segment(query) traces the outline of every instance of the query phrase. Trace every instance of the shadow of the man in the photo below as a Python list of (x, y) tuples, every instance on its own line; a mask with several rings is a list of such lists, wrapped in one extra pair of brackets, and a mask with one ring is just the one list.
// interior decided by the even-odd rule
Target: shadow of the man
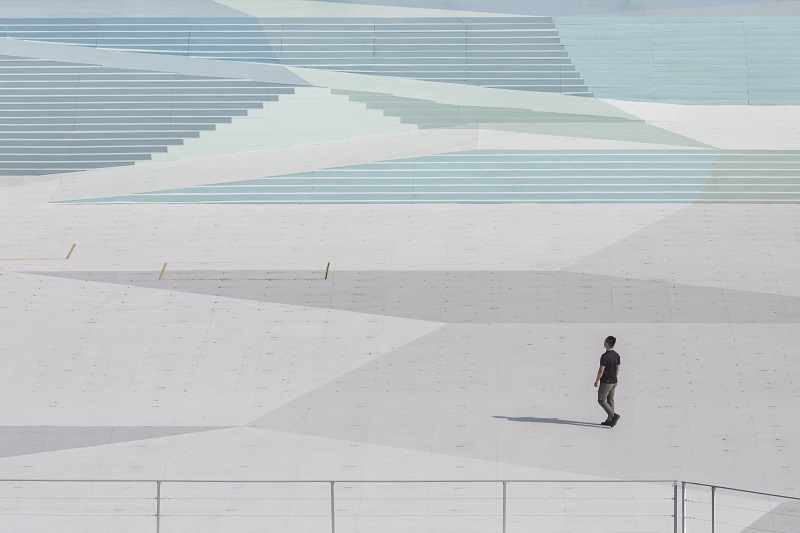
[(585, 426), (590, 427), (601, 428), (606, 427), (599, 424), (568, 420), (564, 420), (556, 418), (547, 418), (523, 417), (493, 416), (496, 418), (504, 419), (515, 422), (543, 423), (567, 425)]

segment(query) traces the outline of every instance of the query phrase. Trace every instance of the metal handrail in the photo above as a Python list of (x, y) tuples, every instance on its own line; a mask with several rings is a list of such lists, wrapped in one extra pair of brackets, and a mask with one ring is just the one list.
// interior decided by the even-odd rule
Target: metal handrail
[[(190, 479), (76, 479), (15, 478), (0, 480), (5, 483), (152, 483), (156, 485), (156, 533), (161, 533), (161, 514), (162, 484), (169, 484), (292, 484), (330, 484), (330, 506), (331, 532), (335, 533), (336, 527), (335, 493), (336, 485), (351, 484), (502, 484), (502, 532), (506, 533), (507, 519), (507, 484), (512, 483), (565, 484), (673, 484), (673, 511), (674, 533), (687, 533), (686, 488), (692, 486), (702, 487), (711, 489), (711, 532), (715, 530), (715, 504), (717, 490), (721, 490), (799, 501), (798, 497), (696, 482), (660, 479), (630, 480), (512, 479), (412, 480), (408, 479), (398, 480), (249, 480), (217, 479), (212, 480)], [(678, 483), (681, 487), (680, 502), (680, 513), (678, 509)]]
[(710, 484), (682, 481), (682, 509), (681, 513), (683, 518), (683, 524), (681, 529), (681, 533), (686, 533), (686, 513), (685, 509), (686, 505), (686, 486), (696, 486), (710, 488), (711, 498), (710, 506), (711, 514), (710, 522), (711, 528), (711, 533), (715, 533), (716, 525), (716, 496), (717, 490), (724, 490), (732, 492), (750, 494), (796, 501), (800, 501), (800, 497), (797, 497), (749, 490)]
[(56, 479), (33, 478), (23, 479), (24, 478), (8, 479), (3, 478), (0, 482), (99, 482), (122, 483), (187, 483), (323, 483), (327, 484), (334, 482), (338, 484), (343, 483), (484, 483), (500, 483), (504, 482), (513, 483), (562, 483), (566, 484), (579, 483), (679, 483), (682, 481), (669, 479), (641, 480), (577, 480), (567, 479), (563, 480), (547, 479), (482, 479), (424, 480), (332, 480), (328, 479), (322, 480), (278, 480), (260, 479), (256, 480), (196, 479), (81, 479), (64, 478)]
[(746, 493), (779, 498), (800, 501), (800, 497), (796, 497), (762, 492), (717, 485), (685, 481), (681, 483), (688, 485), (701, 486), (706, 488), (719, 489), (737, 492), (741, 492)]
[(0, 482), (34, 483), (38, 482), (45, 483), (71, 482), (76, 483), (154, 483), (156, 487), (156, 533), (161, 533), (161, 516), (162, 484), (195, 484), (199, 483), (254, 484), (276, 483), (285, 484), (330, 484), (330, 505), (331, 533), (336, 532), (335, 489), (337, 484), (418, 484), (422, 483), (447, 484), (502, 484), (502, 532), (506, 533), (507, 521), (507, 484), (512, 483), (541, 483), (578, 484), (625, 484), (638, 483), (673, 484), (674, 533), (678, 533), (677, 502), (677, 494), (678, 480), (579, 480), (533, 479), (478, 480), (474, 479), (448, 480), (319, 480), (227, 480), (220, 479), (212, 480), (186, 479), (37, 479), (29, 478), (25, 479), (0, 479)]

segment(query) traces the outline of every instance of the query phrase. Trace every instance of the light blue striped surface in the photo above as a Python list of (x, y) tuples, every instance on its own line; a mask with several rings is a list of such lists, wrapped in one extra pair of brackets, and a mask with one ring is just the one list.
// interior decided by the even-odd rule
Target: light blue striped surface
[[(585, 85), (569, 60), (551, 18), (545, 17), (453, 17), (449, 18), (340, 18), (243, 19), (223, 18), (191, 19), (0, 19), (0, 36), (94, 47), (239, 61), (271, 63), (492, 87), (589, 96)], [(559, 65), (558, 70), (536, 68)]]
[(710, 150), (626, 151), (493, 151), (463, 152), (328, 169), (305, 173), (107, 198), (86, 200), (93, 203), (447, 203), (580, 202), (638, 202), (657, 201), (690, 202), (698, 199), (707, 185), (719, 157), (719, 151)]
[(726, 104), (771, 105), (800, 103), (800, 18), (675, 18), (605, 18), (560, 18), (555, 21), (560, 36), (572, 61), (596, 97), (683, 104)]
[[(690, 104), (793, 104), (800, 103), (800, 22), (794, 17), (596, 18), (502, 17), (446, 18), (302, 18), (266, 19), (240, 18), (0, 19), (0, 36), (101, 47), (252, 62), (263, 62), (455, 83), (623, 99)], [(555, 72), (546, 67), (559, 66)]]
[(294, 88), (244, 80), (180, 75), (170, 73), (117, 69), (88, 65), (0, 56), (0, 175), (46, 174), (130, 164), (149, 159), (153, 153), (166, 151), (168, 146), (182, 144), (184, 139), (199, 137), (199, 132), (214, 130), (218, 124), (230, 123), (233, 117), (246, 115), (249, 109), (260, 108), (268, 101), (275, 101), (282, 95), (293, 93)]

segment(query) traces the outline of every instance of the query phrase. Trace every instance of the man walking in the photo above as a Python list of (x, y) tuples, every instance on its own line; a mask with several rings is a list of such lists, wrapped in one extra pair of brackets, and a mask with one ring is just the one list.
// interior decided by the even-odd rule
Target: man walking
[(600, 424), (614, 428), (621, 416), (615, 413), (614, 402), (614, 395), (618, 380), (620, 365), (620, 355), (613, 349), (617, 340), (612, 335), (605, 339), (604, 346), (607, 351), (601, 356), (600, 365), (594, 385), (598, 390), (598, 402), (607, 414), (607, 420)]

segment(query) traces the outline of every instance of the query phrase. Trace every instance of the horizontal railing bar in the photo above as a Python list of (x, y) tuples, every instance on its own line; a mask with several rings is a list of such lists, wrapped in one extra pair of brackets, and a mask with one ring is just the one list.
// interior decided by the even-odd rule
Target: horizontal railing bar
[[(129, 496), (121, 497), (107, 496), (97, 497), (93, 496), (73, 497), (57, 497), (35, 496), (15, 495), (17, 496), (0, 496), (0, 500), (8, 499), (17, 500), (62, 500), (66, 501), (73, 500), (128, 500), (138, 500), (147, 501), (156, 499), (155, 496), (141, 496), (135, 497)], [(218, 498), (172, 498), (175, 499), (220, 499)], [(251, 498), (254, 499), (272, 499), (270, 498)], [(227, 499), (240, 499), (238, 498), (224, 498)], [(278, 500), (282, 498), (274, 498)], [(249, 498), (241, 498), (244, 499), (251, 499)], [(3, 514), (1, 511), (0, 516)]]
[[(212, 196), (222, 199), (228, 197), (246, 197), (250, 199), (286, 198), (296, 195), (316, 195), (334, 198), (341, 198), (353, 194), (374, 197), (380, 195), (392, 195), (420, 197), (452, 194), (456, 194), (460, 197), (469, 198), (479, 195), (484, 195), (507, 200), (509, 195), (516, 196), (523, 195), (571, 195), (580, 194), (590, 196), (599, 196), (611, 194), (636, 194), (643, 198), (672, 194), (714, 196), (719, 194), (734, 195), (775, 194), (773, 191), (727, 191), (705, 192), (692, 189), (685, 190), (654, 191), (630, 190), (606, 190), (550, 191), (546, 190), (522, 191), (460, 191), (454, 192), (392, 191), (349, 191), (345, 192), (321, 191), (302, 192), (298, 191), (284, 192), (273, 191), (238, 193), (214, 192), (154, 192), (136, 193), (141, 199), (163, 197), (182, 197), (186, 198)], [(29, 169), (34, 168), (65, 168), (61, 166), (40, 164), (28, 166), (6, 167), (1, 168)], [(793, 191), (783, 191), (781, 195), (795, 195), (800, 193)], [(97, 161), (92, 163), (106, 163), (111, 161)], [(82, 165), (91, 161), (80, 161)]]
[[(167, 497), (161, 496), (160, 500), (189, 501), (214, 501), (218, 500), (233, 501), (273, 501), (298, 500), (329, 500), (327, 496), (315, 497), (305, 497), (299, 498), (294, 496), (246, 497), (225, 496), (221, 497)], [(52, 497), (16, 495), (18, 496), (0, 496), (0, 500), (40, 500), (44, 501), (55, 500), (62, 501), (107, 500), (146, 501), (155, 500), (156, 496), (146, 497), (115, 497), (111, 496), (97, 497), (93, 496), (71, 497)], [(465, 497), (454, 495), (431, 498), (419, 496), (376, 497), (346, 496), (337, 497), (338, 500), (364, 500), (373, 501), (388, 500), (392, 501), (441, 500), (495, 500), (497, 496), (479, 496)], [(635, 501), (639, 503), (646, 501), (672, 501), (672, 498), (642, 498), (633, 496), (625, 498), (574, 498), (560, 496), (556, 497), (508, 497), (508, 501), (548, 500), (589, 501)], [(734, 507), (735, 509), (748, 510), (752, 509)], [(793, 515), (781, 515), (785, 516), (795, 516)], [(0, 517), (4, 513), (0, 512)]]
[[(128, 517), (155, 517), (155, 514), (114, 514), (110, 513), (104, 514), (79, 514), (75, 513), (71, 514), (55, 514), (33, 513), (0, 513), (0, 517), (9, 516), (21, 516), (44, 517), (109, 517), (113, 518)], [(201, 515), (182, 515), (185, 516), (203, 516)], [(172, 515), (176, 517), (181, 515)]]
[(755, 513), (759, 513), (763, 515), (782, 516), (794, 518), (800, 518), (797, 514), (780, 513), (773, 510), (768, 511), (756, 509), (734, 506), (715, 503), (716, 507), (722, 507), (730, 509), (745, 511), (750, 511)]
[(778, 497), (784, 499), (788, 499), (798, 501), (800, 501), (800, 497), (797, 497), (781, 495), (756, 491), (741, 489), (723, 486), (707, 484), (692, 482), (684, 482), (688, 485), (701, 486), (709, 488), (713, 488), (737, 492), (740, 492), (765, 496)]
[[(630, 484), (651, 483), (655, 484), (666, 483), (682, 483), (678, 480), (657, 479), (649, 480), (565, 480), (541, 479), (508, 479), (486, 480), (466, 479), (468, 480), (335, 480), (336, 484), (418, 484), (429, 483), (468, 484), (530, 483), (591, 484), (617, 484), (626, 483)], [(329, 484), (332, 480), (230, 480), (166, 479), (63, 479), (31, 478), (27, 479), (15, 478), (12, 479), (0, 479), (0, 483), (150, 483), (172, 483), (195, 484), (199, 483), (256, 484)], [(694, 482), (683, 482), (689, 486), (698, 486), (779, 498), (800, 501), (800, 497), (790, 496), (709, 484)], [(694, 500), (687, 500), (702, 503)]]
[(770, 533), (795, 533), (795, 531), (784, 530), (774, 529), (767, 529), (755, 527), (752, 525), (746, 526), (734, 524), (723, 522), (717, 520), (716, 523), (717, 524), (729, 526), (737, 528), (747, 528), (743, 530), (747, 532), (762, 531)]
[[(229, 500), (242, 501), (283, 500), (297, 499), (308, 500), (327, 500), (327, 497), (305, 498), (297, 498), (293, 496), (274, 497), (237, 497), (233, 496), (217, 497), (162, 497), (161, 500), (189, 500), (193, 501), (206, 500)], [(672, 501), (672, 497), (666, 498), (639, 498), (634, 496), (623, 498), (572, 498), (560, 496), (561, 497), (508, 497), (508, 501), (515, 500), (521, 501), (534, 500), (564, 500), (575, 501), (588, 500), (592, 501), (603, 500), (613, 501), (618, 500), (628, 501), (633, 500), (640, 502), (644, 500), (661, 501)], [(400, 496), (371, 497), (349, 496), (337, 496), (337, 500), (367, 500), (371, 501), (386, 500), (410, 500), (435, 499), (428, 497)], [(496, 496), (471, 496), (467, 497), (453, 495), (446, 497), (436, 497), (437, 500), (477, 500), (496, 499)], [(63, 499), (67, 500), (76, 499), (121, 499), (119, 498), (93, 498), (89, 497), (75, 498), (45, 498), (18, 496), (7, 496), (6, 499)], [(124, 498), (128, 499), (154, 499), (152, 498)]]
[[(499, 516), (501, 511), (483, 513), (481, 514), (411, 514), (407, 515), (391, 514), (366, 514), (358, 516), (372, 518), (405, 516), (412, 517), (447, 517), (452, 518), (457, 516), (458, 518), (473, 517)], [(234, 515), (231, 514), (170, 514), (162, 513), (160, 517), (230, 517)], [(673, 517), (670, 515), (663, 515), (603, 514), (602, 517), (655, 518)], [(289, 514), (238, 514), (234, 516), (258, 517), (275, 517), (298, 516)], [(564, 516), (557, 514), (532, 514), (534, 515), (516, 513), (512, 516), (521, 517), (545, 517)], [(583, 515), (569, 514), (570, 517), (598, 517), (598, 514)], [(86, 515), (90, 516), (154, 516), (152, 515)], [(355, 513), (348, 513), (341, 511), (336, 516), (356, 516)], [(327, 516), (326, 513), (318, 512), (318, 513), (304, 516)], [(40, 515), (43, 516), (59, 516), (57, 515)], [(66, 516), (76, 516), (74, 515), (63, 515)]]
[[(161, 479), (38, 479), (0, 479), (0, 483), (5, 482), (83, 482), (88, 483), (92, 482), (125, 483), (261, 483), (331, 483), (332, 480), (197, 480)], [(469, 480), (333, 480), (337, 484), (344, 483), (478, 483), (566, 483), (593, 483), (597, 484), (612, 483), (680, 483), (676, 480), (539, 480), (477, 480), (471, 479)]]
[[(234, 200), (228, 201), (216, 200), (202, 201), (203, 204), (251, 204), (255, 205), (266, 204), (279, 204), (283, 205), (310, 204), (330, 205), (337, 204), (368, 204), (391, 205), (464, 203), (475, 204), (495, 204), (504, 203), (527, 204), (547, 203), (554, 204), (587, 204), (610, 203), (627, 204), (643, 203), (641, 199), (626, 198), (618, 199), (600, 199), (570, 198), (569, 200), (559, 199), (512, 199), (500, 201), (496, 200), (448, 200), (419, 198), (413, 200), (399, 199), (358, 199), (338, 200), (322, 199), (300, 200)], [(648, 198), (644, 203), (661, 204), (689, 204), (693, 203), (712, 204), (725, 204), (748, 203), (784, 205), (794, 205), (799, 202), (793, 200), (767, 199), (754, 199), (750, 198), (738, 199), (718, 199), (654, 198)], [(113, 204), (120, 203), (120, 199), (90, 199), (91, 203), (100, 204)], [(83, 205), (76, 201), (60, 201), (56, 203), (67, 205)], [(181, 205), (182, 201), (177, 200), (162, 203)]]

